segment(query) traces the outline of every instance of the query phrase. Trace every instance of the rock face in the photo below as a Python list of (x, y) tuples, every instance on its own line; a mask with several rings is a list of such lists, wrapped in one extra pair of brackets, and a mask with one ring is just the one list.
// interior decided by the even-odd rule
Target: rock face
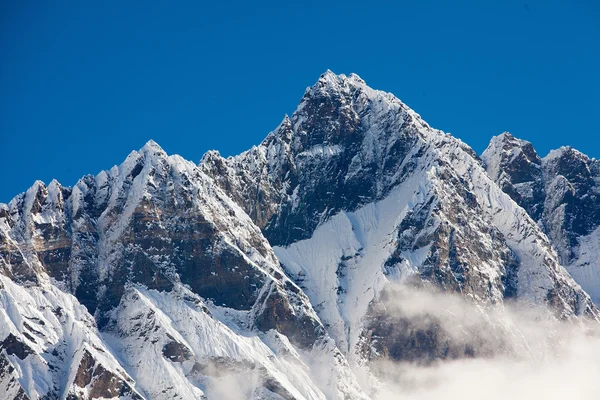
[[(150, 142), (138, 152), (132, 152), (121, 166), (80, 180), (74, 188), (64, 188), (54, 181), (47, 186), (40, 182), (2, 208), (0, 236), (0, 271), (11, 284), (26, 288), (29, 296), (40, 297), (47, 286), (74, 295), (68, 301), (70, 307), (83, 308), (94, 326), (86, 330), (86, 336), (114, 335), (116, 344), (128, 343), (121, 351), (127, 354), (129, 348), (142, 345), (159, 325), (169, 325), (161, 319), (142, 330), (121, 319), (129, 305), (122, 302), (136, 288), (173, 294), (169, 302), (186, 295), (203, 306), (195, 308), (193, 314), (221, 321), (214, 335), (224, 335), (220, 330), (234, 329), (241, 338), (246, 331), (267, 333), (272, 330), (284, 335), (286, 344), (308, 352), (331, 341), (306, 296), (286, 275), (260, 230), (236, 203), (230, 199), (195, 165), (176, 156), (167, 156), (156, 143)], [(50, 387), (39, 382), (30, 396), (58, 396), (66, 391), (74, 398), (132, 397), (148, 395), (152, 398), (171, 398), (176, 395), (188, 398), (203, 398), (210, 383), (203, 383), (192, 390), (191, 366), (168, 376), (157, 389), (153, 378), (144, 382), (137, 393), (133, 382), (120, 377), (97, 361), (93, 353), (85, 353), (80, 365), (62, 373), (76, 374), (68, 386)], [(51, 355), (57, 345), (69, 348), (68, 339), (59, 332), (49, 342), (42, 330), (39, 341), (14, 314), (4, 314), (7, 331), (5, 352), (34, 363)], [(176, 355), (186, 345), (173, 341), (155, 348), (163, 363), (180, 363), (184, 354), (199, 363), (211, 353), (205, 344)], [(318, 398), (325, 388), (317, 388), (305, 375), (299, 392), (289, 380), (280, 384), (297, 398)], [(334, 344), (329, 352), (333, 373), (345, 379), (336, 369), (347, 369)], [(140, 365), (149, 362), (136, 360), (137, 364), (122, 366), (114, 359), (115, 368), (123, 368), (129, 375), (138, 377)], [(270, 366), (267, 378), (275, 382), (283, 375), (278, 366)], [(159, 314), (160, 305), (143, 302), (149, 315)], [(263, 344), (259, 353), (265, 359), (277, 356)], [(355, 396), (361, 397), (360, 389), (350, 380), (345, 384)], [(77, 352), (59, 356), (62, 361), (76, 363)], [(120, 352), (98, 345), (106, 353), (122, 358)], [(61, 313), (66, 308), (49, 300), (49, 306)], [(64, 332), (66, 321), (55, 322), (56, 330)], [(336, 387), (331, 398), (342, 396), (344, 392)], [(244, 359), (255, 361), (256, 353), (247, 353)], [(32, 351), (27, 346), (32, 341), (41, 345)], [(221, 354), (236, 360), (240, 354)], [(21, 295), (15, 294), (13, 298), (16, 303)], [(77, 347), (89, 343), (85, 339)], [(15, 340), (24, 336), (30, 340)], [(58, 384), (66, 379), (53, 380)]]
[(510, 195), (512, 199), (525, 209), (534, 220), (538, 221), (543, 214), (546, 191), (542, 166), (542, 161), (530, 143), (516, 138), (506, 132), (493, 138), (482, 157), (489, 175), (500, 187), (503, 191)]
[[(214, 151), (206, 154), (198, 165), (167, 154), (153, 141), (129, 155), (122, 165), (82, 179), (72, 188), (38, 182), (8, 204), (0, 204), (0, 385), (14, 398), (141, 398), (364, 399), (372, 387), (359, 387), (353, 368), (378, 358), (418, 361), (485, 355), (486, 348), (444, 332), (439, 324), (417, 325), (411, 320), (390, 317), (390, 304), (402, 295), (394, 289), (400, 283), (458, 294), (477, 306), (501, 308), (507, 299), (549, 308), (556, 318), (600, 318), (599, 310), (564, 268), (545, 231), (555, 241), (551, 231), (535, 223), (551, 209), (545, 195), (559, 191), (559, 184), (549, 185), (543, 172), (545, 165), (563, 171), (563, 163), (542, 162), (530, 147), (519, 153), (510, 149), (521, 143), (505, 135), (483, 158), (489, 170), (466, 144), (431, 127), (393, 95), (371, 89), (357, 75), (336, 75), (328, 71), (305, 93), (296, 112), (281, 123), (260, 145), (227, 160)], [(574, 217), (568, 223), (589, 235), (594, 226)], [(580, 173), (568, 179), (579, 182)]]
[(596, 304), (600, 304), (600, 265), (598, 261), (600, 254), (600, 183), (600, 162), (585, 155), (569, 147), (565, 147), (552, 151), (541, 160), (530, 143), (516, 138), (507, 133), (494, 138), (482, 156), (489, 174), (513, 200), (526, 209), (532, 218), (540, 225), (551, 241), (558, 254), (560, 262), (564, 265), (575, 279), (592, 297)]
[[(343, 209), (351, 210), (385, 197), (398, 179), (398, 169), (418, 141), (418, 129), (427, 125), (418, 115), (389, 94), (373, 91), (356, 75), (341, 77), (329, 72), (321, 76), (317, 84), (307, 90), (292, 118), (286, 117), (275, 131), (269, 134), (262, 144), (234, 158), (224, 159), (215, 152), (206, 153), (199, 166), (240, 204), (263, 231), (271, 244), (279, 246), (309, 238), (318, 225)], [(390, 112), (398, 112), (397, 118), (384, 118)], [(394, 132), (394, 135), (377, 135), (378, 131)], [(371, 125), (378, 130), (369, 133)]]
[[(429, 127), (419, 116), (391, 94), (372, 90), (357, 75), (339, 76), (329, 72), (322, 75), (317, 84), (307, 90), (296, 112), (288, 118), (258, 146), (238, 156), (225, 159), (213, 152), (203, 158), (199, 166), (249, 214), (262, 229), (288, 273), (308, 295), (325, 325), (340, 347), (351, 356), (363, 344), (365, 332), (372, 330), (364, 322), (369, 306), (388, 285), (408, 281), (419, 281), (469, 296), (485, 304), (500, 304), (508, 297), (551, 306), (560, 317), (585, 314), (597, 319), (599, 313), (588, 297), (562, 267), (548, 239), (532, 219), (507, 196), (489, 177), (476, 154), (459, 140)], [(535, 175), (535, 168), (526, 173)]]
[(66, 398), (70, 400), (90, 398), (113, 398), (115, 397), (122, 398), (126, 397), (135, 400), (143, 399), (130, 385), (131, 380), (128, 381), (121, 378), (98, 363), (89, 351), (83, 350), (73, 383), (72, 391)]

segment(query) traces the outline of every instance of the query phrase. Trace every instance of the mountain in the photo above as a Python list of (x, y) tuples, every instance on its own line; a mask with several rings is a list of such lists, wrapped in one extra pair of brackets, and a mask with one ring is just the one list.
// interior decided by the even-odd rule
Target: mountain
[(560, 265), (548, 239), (526, 212), (511, 200), (489, 177), (476, 154), (460, 140), (432, 128), (393, 95), (371, 89), (357, 75), (343, 76), (327, 72), (307, 91), (292, 118), (287, 118), (260, 145), (236, 157), (224, 159), (212, 151), (202, 159), (200, 166), (245, 209), (263, 231), (287, 271), (304, 289), (339, 346), (350, 356), (368, 336), (385, 336), (377, 328), (363, 325), (368, 309), (389, 283), (416, 277), (446, 290), (456, 291), (485, 303), (496, 304), (513, 297), (551, 306), (561, 316), (586, 314), (598, 317), (597, 308)]
[(557, 252), (560, 261), (574, 278), (592, 297), (596, 304), (600, 304), (600, 267), (597, 261), (600, 257), (600, 186), (600, 161), (593, 159), (570, 147), (564, 147), (551, 151), (545, 158), (540, 158), (529, 142), (515, 138), (508, 132), (493, 138), (482, 156), (489, 174), (508, 195), (526, 210), (548, 236)]
[[(340, 392), (356, 393), (353, 397), (362, 397), (342, 356), (325, 331), (306, 296), (284, 273), (270, 246), (250, 218), (194, 165), (178, 156), (167, 156), (157, 144), (151, 141), (138, 152), (132, 152), (120, 166), (93, 176), (84, 177), (71, 190), (53, 182), (46, 186), (40, 182), (2, 208), (1, 249), (2, 295), (2, 337), (7, 337), (3, 346), (9, 361), (18, 373), (18, 380), (29, 398), (111, 398), (118, 395), (134, 398), (203, 398), (219, 387), (219, 374), (252, 372), (256, 376), (263, 398), (336, 398)], [(317, 388), (304, 365), (314, 351), (332, 368), (328, 382)]]
[[(487, 150), (481, 160), (464, 142), (433, 128), (393, 95), (369, 88), (357, 75), (336, 75), (328, 70), (304, 95), (296, 111), (267, 136), (261, 144), (235, 157), (223, 158), (215, 150), (205, 154), (198, 165), (166, 153), (153, 141), (129, 155), (122, 165), (82, 179), (72, 188), (39, 182), (0, 208), (0, 383), (12, 399), (174, 398), (199, 399), (367, 399), (376, 395), (378, 375), (371, 367), (378, 359), (427, 363), (437, 360), (482, 356), (497, 348), (468, 327), (457, 337), (431, 315), (424, 322), (396, 310), (391, 303), (406, 301), (407, 288), (429, 292), (453, 293), (476, 307), (477, 313), (498, 332), (498, 341), (512, 329), (492, 313), (513, 302), (546, 309), (548, 319), (600, 321), (600, 311), (562, 265), (568, 265), (550, 230), (535, 222), (550, 209), (544, 196), (549, 190), (532, 151), (512, 169)], [(544, 191), (528, 197), (525, 182)], [(517, 169), (526, 177), (510, 178)]]

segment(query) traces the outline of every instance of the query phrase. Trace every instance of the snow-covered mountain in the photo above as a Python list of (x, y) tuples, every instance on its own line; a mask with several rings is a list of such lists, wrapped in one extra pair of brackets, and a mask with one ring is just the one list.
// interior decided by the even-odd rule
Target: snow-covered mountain
[[(367, 399), (375, 392), (377, 379), (369, 363), (383, 359), (431, 362), (437, 359), (470, 357), (485, 353), (484, 347), (450, 336), (437, 323), (420, 324), (389, 309), (389, 299), (403, 300), (402, 285), (457, 294), (483, 310), (502, 309), (507, 300), (550, 309), (551, 318), (600, 320), (600, 312), (583, 288), (590, 283), (577, 275), (578, 285), (562, 265), (570, 266), (559, 238), (564, 223), (536, 224), (541, 215), (560, 214), (544, 193), (560, 191), (560, 182), (548, 184), (543, 168), (564, 175), (565, 163), (555, 154), (542, 163), (531, 148), (505, 156), (500, 141), (481, 159), (463, 142), (431, 127), (393, 95), (371, 89), (356, 75), (336, 75), (328, 70), (304, 95), (297, 110), (255, 147), (236, 157), (224, 158), (214, 151), (207, 153), (197, 165), (178, 156), (169, 156), (153, 141), (129, 155), (122, 165), (82, 179), (72, 188), (39, 182), (7, 204), (0, 204), (0, 386), (11, 399), (171, 398), (200, 399)], [(585, 227), (587, 241), (594, 248), (593, 224)], [(588, 170), (599, 171), (597, 163), (588, 160)]]
[(564, 147), (551, 151), (545, 158), (540, 158), (530, 143), (516, 138), (507, 132), (493, 138), (482, 156), (489, 174), (507, 194), (526, 210), (548, 236), (557, 252), (560, 260), (577, 282), (591, 295), (596, 304), (600, 304), (600, 203), (600, 161), (589, 157), (570, 147)]
[(391, 94), (372, 90), (357, 75), (343, 76), (327, 72), (307, 91), (292, 118), (287, 118), (260, 145), (239, 156), (225, 159), (213, 152), (206, 155), (199, 165), (241, 205), (263, 231), (286, 270), (304, 289), (331, 334), (344, 351), (352, 355), (368, 337), (379, 336), (376, 327), (364, 326), (368, 309), (388, 284), (414, 278), (471, 297), (483, 303), (500, 303), (509, 296), (551, 306), (561, 316), (588, 314), (597, 317), (598, 312), (588, 297), (561, 266), (548, 239), (531, 218), (490, 179), (476, 154), (458, 139), (431, 128), (419, 116)]
[[(151, 141), (138, 152), (132, 152), (120, 167), (82, 178), (72, 190), (53, 182), (46, 186), (40, 182), (2, 208), (1, 246), (2, 295), (0, 312), (4, 354), (14, 371), (8, 377), (17, 379), (21, 387), (13, 389), (32, 398), (110, 398), (127, 394), (133, 398), (202, 398), (220, 390), (220, 376), (251, 373), (256, 378), (256, 398), (341, 398), (344, 393), (362, 397), (344, 358), (326, 332), (307, 297), (284, 272), (265, 238), (244, 211), (221, 191), (197, 166), (176, 156), (167, 156), (157, 144)], [(307, 363), (315, 361), (314, 352), (329, 366), (329, 373), (315, 380)]]

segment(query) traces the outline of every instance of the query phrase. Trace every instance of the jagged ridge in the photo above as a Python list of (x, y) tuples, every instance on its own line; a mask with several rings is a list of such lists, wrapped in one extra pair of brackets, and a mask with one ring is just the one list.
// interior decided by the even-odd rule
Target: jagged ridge
[[(389, 320), (382, 320), (383, 297), (395, 295), (391, 287), (401, 282), (459, 293), (484, 307), (501, 307), (508, 298), (550, 308), (557, 318), (599, 318), (599, 311), (561, 265), (548, 237), (514, 200), (529, 198), (525, 184), (530, 174), (537, 183), (537, 159), (528, 146), (521, 152), (506, 151), (511, 162), (532, 167), (519, 181), (509, 178), (504, 161), (491, 171), (491, 152), (483, 155), (489, 172), (468, 145), (431, 127), (393, 95), (371, 89), (356, 75), (336, 75), (328, 70), (304, 95), (297, 110), (259, 145), (238, 156), (224, 159), (216, 152), (208, 152), (197, 166), (176, 156), (168, 156), (152, 141), (112, 170), (82, 178), (74, 188), (66, 188), (54, 181), (46, 187), (41, 181), (7, 205), (0, 205), (0, 270), (5, 278), (1, 315), (8, 329), (1, 334), (20, 350), (6, 356), (10, 365), (34, 372), (33, 376), (5, 368), (2, 382), (18, 396), (55, 395), (89, 399), (100, 393), (104, 397), (217, 398), (222, 374), (237, 377), (251, 373), (257, 383), (243, 396), (303, 399), (366, 398), (350, 368), (374, 358), (410, 359), (472, 356), (476, 350), (448, 342), (440, 332), (414, 330), (397, 334), (389, 331)], [(45, 323), (50, 314), (34, 317), (52, 327), (52, 334), (22, 321), (35, 314), (30, 306), (12, 311), (20, 298), (29, 298), (32, 305), (44, 301), (52, 316), (67, 308), (67, 319)], [(74, 321), (81, 327), (80, 342), (68, 341), (65, 328)], [(68, 369), (56, 369), (47, 359), (55, 351), (60, 360), (68, 360)], [(309, 366), (324, 364), (332, 374), (318, 377)], [(415, 342), (413, 334), (437, 338), (427, 343)], [(530, 213), (543, 212), (535, 201), (525, 205)], [(504, 141), (516, 141), (505, 135), (494, 147), (505, 151)], [(47, 291), (62, 299), (64, 307), (46, 296)], [(514, 186), (512, 198), (503, 192)], [(107, 377), (118, 384), (105, 386)]]
[[(78, 307), (80, 302), (94, 317), (82, 315), (95, 323), (85, 330), (90, 337), (111, 336), (115, 344), (110, 347), (95, 345), (106, 353), (129, 362), (121, 366), (115, 360), (103, 362), (91, 352), (85, 365), (101, 365), (105, 369), (112, 363), (129, 372), (139, 387), (139, 395), (154, 398), (170, 398), (176, 394), (188, 398), (200, 398), (211, 391), (210, 377), (198, 372), (198, 365), (210, 364), (215, 357), (230, 362), (250, 363), (263, 371), (259, 378), (296, 398), (322, 398), (322, 391), (332, 390), (329, 397), (335, 398), (349, 391), (360, 397), (360, 389), (340, 372), (347, 368), (343, 357), (328, 337), (307, 297), (285, 274), (260, 231), (240, 208), (225, 195), (195, 165), (176, 156), (167, 156), (157, 144), (151, 141), (138, 152), (132, 152), (122, 165), (96, 175), (82, 178), (74, 188), (64, 188), (54, 181), (47, 187), (40, 182), (5, 206), (0, 234), (0, 271), (12, 281), (26, 287), (35, 297), (45, 286), (73, 294), (72, 305)], [(230, 328), (237, 332), (225, 346), (236, 348), (246, 332), (264, 333), (281, 332), (280, 336), (270, 333), (269, 346), (259, 343), (263, 348), (252, 352), (227, 351), (215, 354), (203, 345), (188, 346), (174, 339), (172, 348), (187, 348), (188, 357), (172, 360), (163, 353), (153, 365), (151, 380), (144, 380), (141, 368), (149, 359), (140, 360), (132, 348), (144, 348), (152, 340), (152, 351), (161, 354), (161, 347), (170, 345), (153, 339), (152, 333), (162, 325), (168, 337), (176, 338), (177, 333), (167, 329), (176, 314), (167, 312), (162, 320), (142, 328), (127, 318), (135, 296), (141, 297), (139, 286), (151, 291), (144, 297), (153, 296), (154, 291), (169, 293), (172, 302), (182, 295), (197, 303), (192, 319), (214, 324), (215, 337), (225, 336)], [(308, 353), (325, 348), (332, 370), (331, 382), (333, 389), (316, 387), (307, 375), (296, 382), (280, 371), (294, 372), (294, 367), (266, 366), (272, 346), (285, 352), (292, 345)], [(46, 341), (25, 362), (47, 364), (44, 357), (69, 340), (59, 332), (49, 341), (43, 331), (37, 340), (13, 314), (5, 314), (5, 322), (24, 345)], [(93, 380), (85, 378), (65, 381), (61, 376), (74, 373), (69, 371), (57, 372), (52, 380), (63, 384), (53, 388), (36, 381), (27, 387), (28, 395), (57, 395), (65, 391), (78, 398), (94, 397)], [(145, 300), (140, 306), (147, 317), (160, 312), (162, 306)], [(61, 357), (77, 366), (76, 355), (67, 352)], [(168, 371), (174, 361), (185, 365), (176, 373)], [(167, 377), (158, 382), (152, 376), (157, 374)], [(104, 398), (119, 394), (103, 391)], [(83, 348), (86, 341), (74, 347)]]
[(526, 209), (532, 218), (539, 224), (550, 239), (559, 256), (561, 262), (575, 279), (592, 297), (596, 304), (600, 304), (600, 267), (597, 261), (600, 255), (600, 175), (600, 163), (569, 147), (564, 147), (552, 151), (543, 159), (539, 157), (530, 143), (506, 133), (493, 138), (482, 156), (489, 174), (513, 200)]

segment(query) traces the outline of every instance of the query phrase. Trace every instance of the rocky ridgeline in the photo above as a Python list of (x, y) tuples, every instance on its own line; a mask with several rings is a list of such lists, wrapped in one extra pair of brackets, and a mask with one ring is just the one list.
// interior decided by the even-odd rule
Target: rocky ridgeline
[[(152, 141), (130, 154), (122, 165), (82, 179), (72, 188), (38, 182), (0, 209), (0, 386), (11, 398), (153, 398), (222, 398), (224, 389), (252, 399), (367, 399), (375, 388), (359, 386), (353, 368), (383, 358), (424, 362), (489, 354), (489, 346), (466, 337), (456, 339), (432, 318), (424, 325), (400, 314), (391, 315), (392, 303), (402, 297), (398, 284), (457, 294), (482, 307), (501, 308), (507, 299), (548, 308), (555, 318), (600, 318), (600, 313), (580, 284), (592, 294), (600, 283), (585, 278), (599, 269), (588, 260), (596, 241), (598, 163), (571, 149), (561, 149), (540, 160), (532, 146), (507, 134), (494, 138), (481, 160), (464, 142), (431, 127), (393, 95), (371, 89), (357, 75), (336, 75), (329, 71), (306, 91), (296, 112), (284, 121), (259, 145), (236, 157), (225, 158), (209, 151), (198, 165), (168, 154)], [(232, 387), (231, 383), (251, 380), (250, 387)], [(586, 273), (577, 275), (572, 266), (580, 266)]]
[(482, 156), (489, 174), (513, 200), (523, 207), (538, 224), (549, 238), (558, 254), (560, 261), (583, 288), (590, 294), (596, 303), (600, 302), (600, 267), (597, 261), (600, 254), (600, 230), (600, 161), (590, 158), (574, 149), (566, 147), (551, 151), (546, 157), (540, 158), (529, 142), (515, 138), (507, 132), (494, 138)]

